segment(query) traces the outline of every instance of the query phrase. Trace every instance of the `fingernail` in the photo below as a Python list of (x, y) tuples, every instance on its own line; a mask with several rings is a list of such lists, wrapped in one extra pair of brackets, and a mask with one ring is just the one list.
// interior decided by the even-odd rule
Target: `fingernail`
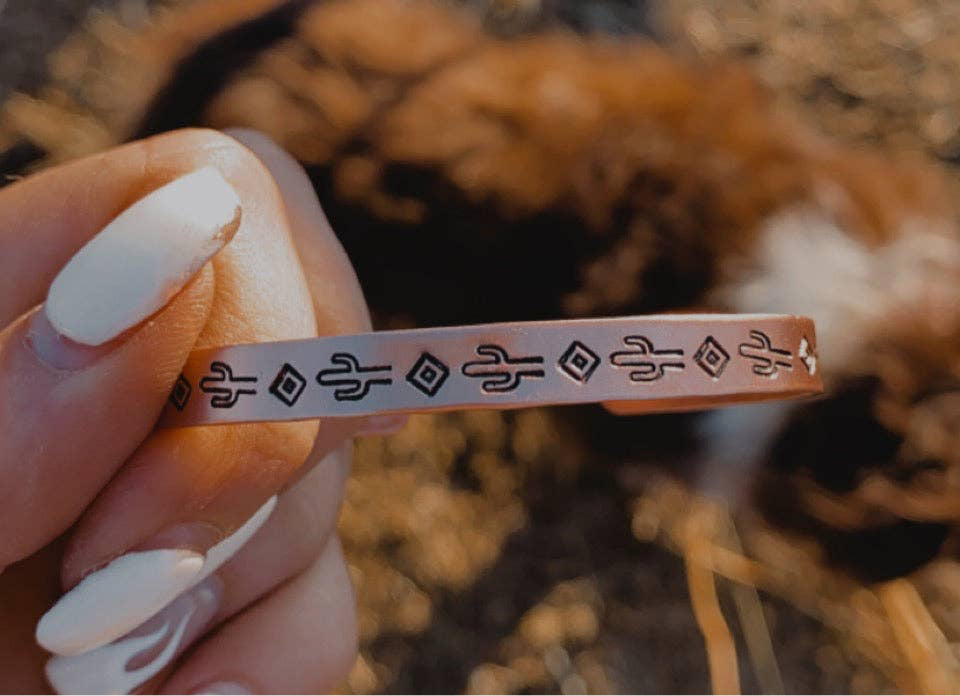
[(203, 556), (192, 551), (159, 549), (150, 551), (129, 553), (119, 557), (100, 570), (90, 574), (66, 594), (41, 618), (36, 631), (37, 642), (48, 651), (61, 655), (73, 655), (102, 646), (123, 635), (157, 612), (197, 580), (204, 565)]
[(215, 168), (205, 167), (179, 178), (152, 192), (123, 211), (73, 256), (51, 285), (45, 305), (45, 315), (56, 332), (76, 343), (88, 346), (99, 346), (132, 328), (162, 308), (233, 235), (239, 225), (240, 201), (235, 191)]
[(403, 429), (409, 421), (409, 416), (402, 414), (392, 415), (373, 416), (366, 418), (364, 424), (357, 432), (357, 436), (363, 437), (367, 436), (388, 435), (393, 434)]
[(174, 549), (153, 549), (128, 553), (119, 557), (100, 570), (93, 572), (67, 593), (41, 618), (36, 631), (37, 642), (50, 652), (67, 656), (97, 649), (121, 637), (151, 617), (184, 591), (204, 580), (239, 550), (266, 521), (275, 507), (277, 500), (275, 495), (236, 531), (212, 547), (203, 555), (192, 550)]
[(47, 662), (45, 670), (49, 682), (58, 693), (105, 694), (126, 694), (155, 676), (200, 637), (218, 610), (222, 594), (221, 582), (215, 578), (209, 578), (164, 607), (157, 615), (121, 638), (97, 649), (73, 656), (55, 656)]
[(206, 684), (192, 693), (197, 694), (209, 694), (242, 695), (253, 694), (254, 692), (244, 685), (237, 682), (229, 681), (219, 681)]
[(251, 517), (239, 528), (232, 534), (208, 550), (206, 554), (203, 572), (205, 576), (215, 571), (240, 550), (246, 543), (267, 520), (277, 505), (277, 497), (273, 496)]

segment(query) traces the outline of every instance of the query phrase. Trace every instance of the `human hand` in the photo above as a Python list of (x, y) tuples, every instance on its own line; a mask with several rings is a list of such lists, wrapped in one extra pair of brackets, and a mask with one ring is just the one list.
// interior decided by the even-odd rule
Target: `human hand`
[(192, 130), (165, 134), (40, 173), (0, 191), (0, 532), (0, 642), (0, 693), (44, 691), (44, 662), (53, 687), (66, 692), (311, 692), (331, 689), (345, 675), (355, 657), (357, 634), (354, 598), (334, 525), (349, 461), (347, 437), (364, 429), (395, 427), (397, 421), (334, 420), (154, 431), (154, 424), (189, 352), (197, 348), (367, 331), (370, 321), (354, 272), (320, 210), (309, 181), (295, 162), (263, 137), (246, 131), (235, 134), (259, 154), (218, 132)]

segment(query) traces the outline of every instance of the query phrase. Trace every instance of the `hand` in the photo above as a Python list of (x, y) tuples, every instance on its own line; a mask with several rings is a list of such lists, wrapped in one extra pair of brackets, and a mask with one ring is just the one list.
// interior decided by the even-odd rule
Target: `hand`
[(33, 176), (0, 191), (0, 566), (0, 671), (0, 693), (44, 691), (43, 667), (56, 690), (75, 692), (309, 692), (332, 689), (345, 674), (355, 657), (357, 634), (354, 598), (334, 526), (349, 459), (348, 437), (371, 423), (357, 419), (154, 431), (153, 427), (188, 353), (196, 348), (370, 330), (368, 314), (352, 267), (327, 224), (303, 170), (272, 143), (250, 131), (235, 134), (258, 154), (226, 135), (209, 131), (179, 131), (128, 145)]

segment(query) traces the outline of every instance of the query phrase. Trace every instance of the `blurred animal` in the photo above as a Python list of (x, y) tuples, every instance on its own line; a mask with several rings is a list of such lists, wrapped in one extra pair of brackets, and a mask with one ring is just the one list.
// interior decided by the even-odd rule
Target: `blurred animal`
[(831, 392), (819, 402), (727, 409), (700, 419), (695, 484), (709, 491), (756, 502), (774, 521), (820, 539), (827, 557), (871, 580), (900, 576), (935, 556), (960, 519), (960, 243), (953, 209), (937, 172), (925, 163), (847, 148), (825, 139), (783, 110), (741, 65), (680, 59), (644, 37), (581, 36), (550, 25), (509, 38), (483, 29), (475, 13), (427, 0), (334, 0), (307, 2), (172, 2), (146, 26), (130, 28), (106, 14), (91, 25), (101, 40), (69, 42), (54, 59), (52, 81), (34, 97), (15, 95), (6, 103), (0, 141), (8, 147), (0, 162), (8, 170), (66, 158), (137, 136), (178, 126), (249, 127), (265, 131), (304, 162), (357, 269), (380, 326), (695, 310), (808, 313), (817, 319), (820, 363)]

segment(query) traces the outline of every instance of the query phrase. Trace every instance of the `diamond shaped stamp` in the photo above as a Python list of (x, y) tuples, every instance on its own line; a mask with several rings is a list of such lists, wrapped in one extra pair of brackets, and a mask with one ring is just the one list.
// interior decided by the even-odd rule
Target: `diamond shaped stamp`
[(170, 403), (179, 411), (183, 411), (189, 399), (192, 392), (192, 388), (188, 380), (181, 374), (178, 378), (173, 388), (169, 398)]
[(430, 398), (434, 397), (440, 390), (449, 375), (449, 368), (437, 358), (428, 352), (423, 352), (406, 376), (406, 381)]
[(708, 336), (700, 346), (694, 356), (694, 361), (711, 377), (715, 379), (719, 378), (730, 361), (730, 356), (718, 341), (713, 336)]
[(273, 381), (268, 391), (286, 405), (291, 407), (295, 405), (306, 387), (307, 381), (291, 364), (285, 363), (282, 368)]
[(563, 372), (575, 381), (582, 384), (587, 382), (601, 362), (599, 357), (588, 347), (580, 341), (574, 340), (560, 359), (558, 365)]

